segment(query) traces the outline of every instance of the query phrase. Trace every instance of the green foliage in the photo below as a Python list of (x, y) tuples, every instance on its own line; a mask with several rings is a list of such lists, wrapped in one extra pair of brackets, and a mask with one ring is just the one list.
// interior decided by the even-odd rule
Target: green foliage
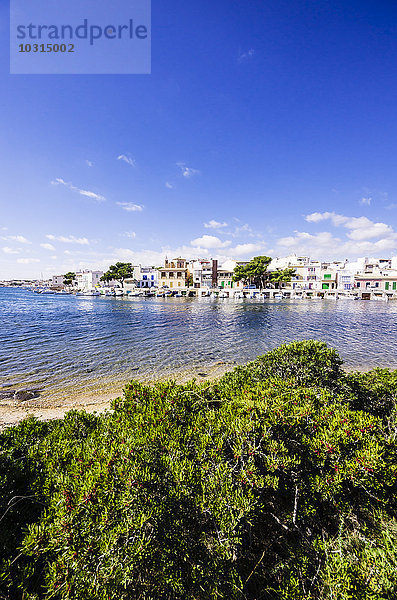
[(287, 268), (282, 270), (278, 269), (270, 273), (269, 276), (270, 282), (274, 284), (277, 290), (279, 287), (280, 283), (290, 282), (292, 277), (296, 271), (294, 268)]
[[(57, 422), (43, 423), (30, 419), (0, 435), (0, 475), (2, 483), (2, 547), (0, 577), (0, 599), (119, 600), (195, 600), (324, 599), (391, 600), (397, 594), (396, 505), (396, 443), (390, 418), (386, 421), (372, 409), (395, 391), (395, 374), (386, 371), (345, 376), (337, 353), (320, 342), (308, 341), (283, 346), (211, 383), (177, 385), (170, 381), (149, 386), (133, 381), (125, 387), (124, 396), (114, 401), (111, 412), (98, 416), (73, 411)], [(374, 395), (367, 410), (364, 399), (367, 390)], [(30, 497), (17, 502), (13, 497)]]
[(126, 263), (118, 262), (114, 265), (110, 265), (109, 270), (102, 275), (101, 280), (107, 282), (114, 280), (120, 281), (123, 286), (123, 284), (125, 279), (133, 277), (134, 271), (133, 267), (131, 263)]
[(375, 415), (385, 418), (390, 417), (395, 410), (397, 398), (397, 370), (392, 372), (387, 369), (382, 369), (378, 368), (365, 373), (352, 373), (348, 374), (348, 383), (354, 395), (354, 399), (352, 403), (354, 408), (363, 409)]
[(74, 272), (69, 272), (64, 275), (63, 285), (71, 285), (75, 279), (76, 275)]
[(266, 284), (269, 279), (269, 273), (267, 272), (267, 268), (272, 259), (266, 256), (255, 257), (244, 266), (240, 265), (237, 265), (234, 270), (233, 281), (243, 281), (244, 284), (254, 284), (257, 288), (262, 289)]
[(334, 391), (343, 387), (345, 376), (342, 366), (343, 362), (335, 350), (328, 348), (325, 343), (313, 340), (298, 341), (282, 345), (242, 367), (237, 367), (232, 373), (227, 373), (224, 377), (225, 382), (233, 381), (237, 384), (242, 385), (246, 382), (248, 377), (251, 382), (263, 381), (273, 377), (284, 379), (292, 379), (296, 385), (309, 386), (309, 387), (318, 386)]

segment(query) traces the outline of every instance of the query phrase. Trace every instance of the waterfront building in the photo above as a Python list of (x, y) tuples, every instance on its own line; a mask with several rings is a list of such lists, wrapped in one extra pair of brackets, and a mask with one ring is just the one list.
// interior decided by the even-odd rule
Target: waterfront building
[(127, 290), (132, 290), (137, 288), (141, 289), (156, 288), (158, 287), (159, 279), (159, 269), (153, 266), (143, 266), (141, 264), (133, 266), (133, 277), (124, 280), (124, 288)]
[(193, 278), (193, 288), (213, 288), (217, 286), (218, 261), (214, 259), (198, 259), (189, 261), (188, 265), (188, 269)]
[(103, 275), (103, 271), (92, 271), (86, 270), (88, 271), (83, 271), (76, 273), (77, 289), (80, 290), (92, 290), (97, 286), (101, 285), (100, 279)]
[(179, 257), (170, 261), (166, 258), (164, 263), (164, 267), (160, 267), (159, 287), (164, 287), (174, 289), (187, 288), (188, 280), (190, 274), (188, 268), (187, 260)]
[(63, 289), (64, 287), (63, 280), (64, 282), (64, 275), (53, 275), (52, 278), (51, 283), (51, 287), (54, 288)]
[(237, 261), (230, 259), (223, 263), (221, 267), (217, 272), (217, 287), (227, 290), (231, 290), (238, 291), (243, 289), (244, 285), (243, 281), (233, 282), (234, 269), (238, 266), (244, 266), (250, 261)]

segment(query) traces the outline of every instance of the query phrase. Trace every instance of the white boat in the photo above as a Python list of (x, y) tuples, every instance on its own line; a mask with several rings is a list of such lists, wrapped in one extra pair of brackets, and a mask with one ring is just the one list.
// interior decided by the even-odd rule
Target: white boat
[(124, 291), (123, 290), (119, 288), (115, 288), (114, 291), (114, 295), (117, 296), (122, 296), (124, 295)]
[(285, 297), (283, 293), (282, 292), (278, 292), (273, 295), (273, 298), (278, 299), (283, 299)]
[(219, 298), (227, 298), (229, 297), (227, 292), (223, 291), (222, 290), (219, 294)]
[(101, 291), (92, 289), (93, 290), (84, 290), (80, 293), (78, 295), (89, 297), (96, 297), (100, 296), (100, 292)]

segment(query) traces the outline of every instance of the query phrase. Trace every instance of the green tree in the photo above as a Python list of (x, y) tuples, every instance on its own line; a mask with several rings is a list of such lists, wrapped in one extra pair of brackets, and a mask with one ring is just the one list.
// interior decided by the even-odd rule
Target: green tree
[(63, 284), (68, 286), (72, 285), (73, 281), (75, 280), (76, 274), (73, 272), (67, 272), (64, 276)]
[(265, 256), (256, 256), (244, 266), (240, 265), (236, 266), (234, 270), (233, 281), (243, 281), (244, 284), (254, 284), (257, 288), (261, 289), (266, 286), (269, 279), (269, 275), (267, 268), (271, 261), (271, 257)]
[(108, 270), (102, 275), (101, 280), (102, 281), (108, 282), (112, 280), (116, 280), (121, 282), (123, 288), (125, 279), (129, 278), (133, 278), (133, 267), (131, 263), (126, 263), (118, 262), (114, 265), (111, 265)]
[(276, 289), (279, 289), (280, 285), (284, 282), (290, 282), (292, 277), (295, 273), (295, 268), (286, 268), (284, 269), (278, 269), (275, 271), (270, 273), (270, 281), (274, 284)]

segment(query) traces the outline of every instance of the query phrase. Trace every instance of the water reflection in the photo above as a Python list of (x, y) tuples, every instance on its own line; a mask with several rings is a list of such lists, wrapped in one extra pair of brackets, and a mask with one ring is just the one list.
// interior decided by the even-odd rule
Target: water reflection
[(193, 366), (204, 369), (219, 360), (245, 362), (284, 342), (308, 338), (321, 339), (338, 349), (348, 368), (371, 368), (377, 366), (397, 367), (397, 303), (301, 300), (265, 302), (242, 300), (215, 299), (151, 298), (102, 298), (82, 299), (66, 296), (41, 296), (22, 290), (0, 289), (0, 319), (2, 331), (0, 353), (0, 386), (25, 385), (43, 387), (49, 397), (62, 397), (66, 390), (87, 389), (115, 382), (122, 383), (136, 375), (152, 377)]

